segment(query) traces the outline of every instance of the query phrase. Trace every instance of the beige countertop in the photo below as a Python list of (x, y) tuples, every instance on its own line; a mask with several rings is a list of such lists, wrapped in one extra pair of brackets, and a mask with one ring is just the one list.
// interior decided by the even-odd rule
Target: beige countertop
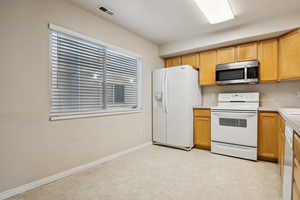
[(212, 107), (208, 106), (195, 105), (194, 107), (193, 105), (193, 109), (209, 109)]
[[(277, 112), (283, 117), (287, 124), (288, 125), (296, 131), (299, 135), (300, 137), (300, 108), (280, 108), (270, 107), (266, 107), (262, 106), (264, 107), (259, 107), (258, 111), (266, 111)], [(192, 108), (196, 109), (209, 109), (213, 106), (203, 106), (197, 105)]]
[(300, 136), (300, 108), (293, 109), (291, 108), (282, 108), (278, 111), (280, 114), (284, 119), (287, 125), (291, 127), (294, 131), (296, 131), (299, 136)]

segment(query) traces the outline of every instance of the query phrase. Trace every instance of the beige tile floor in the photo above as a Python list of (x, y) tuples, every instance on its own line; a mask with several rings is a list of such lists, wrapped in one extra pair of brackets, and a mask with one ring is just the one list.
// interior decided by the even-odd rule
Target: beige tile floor
[(209, 152), (195, 149), (189, 152), (157, 146), (149, 146), (142, 149), (96, 167), (68, 177), (9, 199), (12, 200), (179, 200), (183, 199), (196, 200), (278, 200), (281, 194), (280, 181), (277, 165), (272, 163), (264, 162), (256, 162), (239, 159), (213, 154)]

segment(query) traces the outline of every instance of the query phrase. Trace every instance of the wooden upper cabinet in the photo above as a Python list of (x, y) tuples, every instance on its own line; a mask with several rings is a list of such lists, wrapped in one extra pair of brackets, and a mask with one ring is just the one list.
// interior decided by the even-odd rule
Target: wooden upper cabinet
[(279, 42), (279, 80), (287, 80), (296, 79), (300, 78), (300, 29), (297, 30), (280, 37)]
[(235, 62), (235, 47), (227, 47), (225, 48), (221, 48), (217, 50), (217, 64), (223, 64), (228, 63)]
[(199, 77), (200, 85), (215, 85), (215, 71), (217, 60), (217, 54), (216, 50), (212, 50), (210, 51), (201, 52), (200, 55), (200, 70)]
[(260, 72), (259, 74), (261, 83), (262, 82), (277, 81), (278, 77), (278, 40), (276, 39), (272, 39), (268, 40), (260, 41), (258, 45), (258, 59), (260, 63)]
[(194, 67), (195, 68), (199, 68), (199, 53), (197, 53), (193, 54), (183, 55), (181, 59), (182, 62), (180, 63), (183, 65), (190, 65)]
[(181, 65), (182, 60), (181, 62), (181, 56), (177, 56), (177, 57), (166, 58), (165, 61), (165, 67), (169, 67)]
[(260, 159), (273, 161), (277, 161), (278, 157), (278, 131), (279, 133), (278, 126), (278, 114), (275, 112), (260, 112), (259, 115), (259, 124), (258, 145), (258, 156)]
[(257, 42), (251, 42), (253, 43), (242, 44), (237, 46), (236, 49), (236, 61), (240, 61), (255, 60), (257, 59)]

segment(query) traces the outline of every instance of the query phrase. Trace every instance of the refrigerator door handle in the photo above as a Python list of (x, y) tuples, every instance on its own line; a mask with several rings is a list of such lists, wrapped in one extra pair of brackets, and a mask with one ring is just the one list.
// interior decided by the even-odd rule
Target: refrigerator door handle
[(165, 110), (165, 112), (168, 113), (168, 102), (167, 104), (168, 98), (168, 75), (166, 71), (165, 76), (165, 81), (164, 85), (165, 87), (164, 92), (165, 106), (164, 104)]
[(167, 72), (163, 72), (163, 74), (161, 80), (161, 93), (162, 99), (161, 103), (162, 107), (162, 110), (165, 111), (164, 103), (165, 105), (164, 101), (165, 103), (165, 73)]

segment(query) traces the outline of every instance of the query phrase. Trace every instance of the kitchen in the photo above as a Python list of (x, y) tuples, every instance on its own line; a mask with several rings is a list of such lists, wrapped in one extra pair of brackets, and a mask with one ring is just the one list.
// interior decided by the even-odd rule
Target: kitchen
[(216, 200), (263, 199), (300, 200), (300, 5), (298, 0), (259, 0), (249, 1), (227, 0), (169, 0), (157, 1), (133, 0), (129, 2), (118, 0), (25, 0), (5, 0), (0, 3), (1, 62), (0, 147), (0, 200), (81, 199), (206, 199)]
[[(196, 148), (209, 150), (214, 153), (252, 160), (258, 160), (274, 162), (278, 163), (279, 172), (282, 179), (283, 199), (300, 199), (298, 187), (299, 181), (298, 173), (299, 163), (297, 150), (300, 146), (299, 128), (300, 108), (284, 108), (298, 103), (300, 99), (289, 99), (285, 95), (283, 99), (270, 99), (274, 102), (265, 101), (260, 95), (268, 95), (282, 89), (288, 91), (293, 85), (287, 85), (289, 80), (296, 80), (300, 78), (300, 60), (297, 53), (300, 47), (300, 28), (278, 37), (214, 49), (191, 54), (173, 57), (165, 59), (165, 67), (169, 68), (174, 66), (187, 65), (199, 70), (199, 86), (215, 86), (219, 88), (210, 88), (202, 93), (210, 93), (210, 98), (204, 99), (204, 105), (193, 106), (194, 120), (194, 144)], [(171, 133), (167, 132), (167, 137), (178, 137)], [(212, 93), (218, 94), (217, 100), (213, 99)], [(277, 84), (287, 84), (282, 88)], [(298, 90), (299, 85), (295, 85), (295, 89)], [(299, 98), (299, 92), (294, 90)], [(237, 84), (250, 84), (245, 86)], [(173, 84), (169, 82), (164, 84)]]

